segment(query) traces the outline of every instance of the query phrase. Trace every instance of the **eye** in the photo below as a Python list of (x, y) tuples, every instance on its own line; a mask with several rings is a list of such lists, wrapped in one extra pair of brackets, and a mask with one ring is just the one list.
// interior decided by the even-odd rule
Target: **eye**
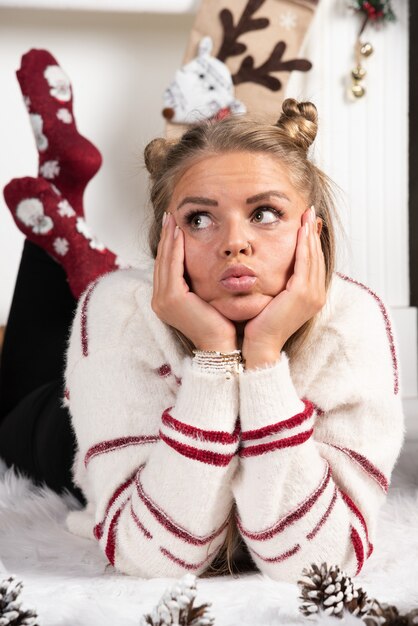
[(209, 88), (209, 90), (213, 90), (216, 88), (212, 85), (210, 85)]
[(283, 216), (283, 212), (272, 207), (259, 207), (254, 211), (253, 216), (253, 222), (261, 224), (269, 224), (278, 222)]
[(206, 76), (203, 74), (199, 74), (199, 78), (202, 79)]
[(193, 211), (185, 215), (184, 219), (187, 225), (189, 225), (192, 230), (202, 230), (210, 225), (212, 221), (210, 217), (207, 213), (195, 211)]

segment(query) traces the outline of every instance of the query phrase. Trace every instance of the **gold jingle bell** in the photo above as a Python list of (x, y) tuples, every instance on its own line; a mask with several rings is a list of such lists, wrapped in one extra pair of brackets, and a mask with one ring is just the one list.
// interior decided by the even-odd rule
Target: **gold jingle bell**
[(361, 66), (359, 65), (353, 69), (352, 72), (352, 77), (356, 80), (361, 80), (365, 77), (366, 73), (366, 70)]
[(354, 83), (351, 88), (352, 93), (356, 98), (360, 98), (364, 96), (366, 92), (365, 88), (360, 84), (358, 83)]
[(368, 57), (374, 52), (373, 47), (369, 42), (362, 44), (360, 48), (360, 52), (363, 56)]

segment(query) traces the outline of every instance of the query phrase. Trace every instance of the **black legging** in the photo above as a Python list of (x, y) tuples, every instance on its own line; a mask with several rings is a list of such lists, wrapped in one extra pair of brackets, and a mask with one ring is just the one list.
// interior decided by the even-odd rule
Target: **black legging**
[(72, 492), (82, 503), (86, 502), (80, 490), (73, 485), (71, 478), (71, 470), (76, 444), (68, 410), (62, 406), (64, 356), (70, 326), (77, 302), (71, 294), (63, 268), (37, 246), (26, 240), (24, 246), (5, 335), (0, 365), (0, 456), (9, 466), (13, 465), (38, 483), (45, 483), (59, 494), (65, 488)]

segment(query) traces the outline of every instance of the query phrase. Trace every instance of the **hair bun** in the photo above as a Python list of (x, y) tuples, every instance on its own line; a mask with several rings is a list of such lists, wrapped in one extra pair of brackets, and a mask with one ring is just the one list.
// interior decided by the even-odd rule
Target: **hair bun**
[(295, 144), (306, 152), (314, 141), (317, 134), (318, 126), (317, 122), (318, 118), (317, 110), (314, 104), (310, 102), (298, 102), (294, 99), (288, 98), (282, 103), (282, 113), (276, 124), (277, 127), (281, 129), (292, 139)]
[(144, 152), (144, 159), (145, 165), (151, 177), (152, 178), (156, 177), (165, 165), (167, 154), (173, 143), (163, 138), (156, 138), (146, 145)]

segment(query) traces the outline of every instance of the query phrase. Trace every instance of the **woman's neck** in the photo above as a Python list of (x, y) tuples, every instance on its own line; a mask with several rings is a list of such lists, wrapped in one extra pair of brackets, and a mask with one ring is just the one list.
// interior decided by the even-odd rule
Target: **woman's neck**
[(244, 333), (246, 322), (247, 321), (242, 321), (244, 322), (236, 322), (235, 325), (237, 333), (237, 348), (241, 351), (242, 347), (244, 337)]

